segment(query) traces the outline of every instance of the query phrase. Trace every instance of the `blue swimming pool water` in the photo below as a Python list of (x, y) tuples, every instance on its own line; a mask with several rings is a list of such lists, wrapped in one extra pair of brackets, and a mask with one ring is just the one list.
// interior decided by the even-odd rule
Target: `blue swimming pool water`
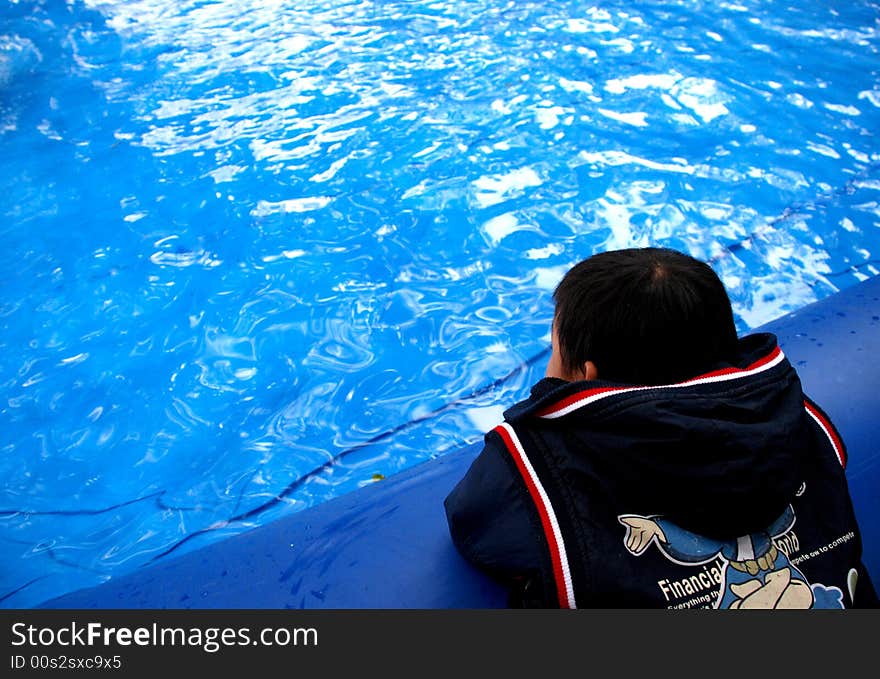
[(880, 28), (877, 2), (822, 3), (708, 2), (431, 2), (86, 0), (3, 2), (0, 13), (0, 476), (0, 606), (27, 607), (322, 501), (474, 440), (543, 373), (553, 286), (569, 265), (602, 248), (655, 244), (676, 247), (711, 261), (727, 283), (742, 332), (877, 273), (880, 244)]

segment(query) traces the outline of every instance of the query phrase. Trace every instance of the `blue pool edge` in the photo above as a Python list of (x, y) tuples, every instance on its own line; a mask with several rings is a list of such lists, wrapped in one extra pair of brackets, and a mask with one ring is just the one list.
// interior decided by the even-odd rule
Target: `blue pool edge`
[[(500, 608), (507, 604), (502, 588), (461, 559), (450, 541), (442, 501), (480, 450), (477, 443), (420, 464), (384, 480), (249, 531), (114, 578), (101, 585), (71, 592), (36, 606), (49, 609), (369, 609)], [(849, 453), (847, 472), (854, 505), (863, 534), (865, 562), (876, 583), (880, 580), (880, 496), (874, 491), (880, 484), (880, 450), (876, 445), (876, 415), (880, 408), (880, 276), (875, 276), (754, 330), (775, 333), (783, 350), (798, 371), (806, 393), (827, 412), (840, 431)]]

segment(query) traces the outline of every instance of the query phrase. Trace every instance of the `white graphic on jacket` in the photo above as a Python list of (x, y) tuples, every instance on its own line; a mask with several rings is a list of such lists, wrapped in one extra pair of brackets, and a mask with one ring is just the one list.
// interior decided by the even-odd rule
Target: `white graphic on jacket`
[(781, 516), (764, 531), (725, 541), (712, 539), (687, 531), (661, 516), (622, 515), (617, 518), (626, 528), (625, 547), (633, 555), (640, 556), (653, 542), (667, 559), (681, 565), (700, 565), (721, 557), (726, 562), (719, 592), (714, 604), (715, 608), (805, 609), (810, 608), (844, 608), (842, 591), (838, 588), (809, 583), (801, 571), (792, 565), (785, 553), (774, 542), (791, 530), (795, 520), (794, 510), (790, 505)]

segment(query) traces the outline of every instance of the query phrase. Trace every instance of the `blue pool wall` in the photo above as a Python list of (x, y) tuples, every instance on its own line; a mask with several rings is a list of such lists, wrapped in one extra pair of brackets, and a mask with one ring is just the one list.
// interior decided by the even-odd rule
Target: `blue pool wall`
[[(449, 539), (442, 501), (480, 450), (479, 443), (419, 465), (383, 481), (258, 528), (109, 581), (50, 600), (40, 607), (62, 609), (150, 609), (213, 608), (218, 609), (497, 608), (506, 606), (503, 590), (460, 558)], [(805, 390), (833, 418), (850, 453), (847, 473), (855, 509), (863, 534), (865, 562), (876, 584), (880, 581), (880, 451), (877, 421), (880, 403), (880, 278), (876, 276), (759, 328), (776, 334), (785, 353), (799, 372)]]

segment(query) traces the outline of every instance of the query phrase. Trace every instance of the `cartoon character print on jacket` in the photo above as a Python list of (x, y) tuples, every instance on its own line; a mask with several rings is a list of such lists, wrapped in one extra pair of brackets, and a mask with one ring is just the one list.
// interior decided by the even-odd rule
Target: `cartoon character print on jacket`
[(809, 583), (803, 573), (791, 563), (775, 541), (790, 531), (795, 521), (794, 509), (790, 505), (780, 517), (764, 531), (725, 541), (712, 539), (687, 531), (661, 516), (620, 515), (617, 519), (627, 528), (623, 543), (630, 553), (639, 557), (653, 542), (668, 560), (680, 565), (702, 565), (717, 559), (722, 565), (719, 591), (712, 607), (728, 609), (772, 609), (844, 608), (842, 591), (838, 588)]

